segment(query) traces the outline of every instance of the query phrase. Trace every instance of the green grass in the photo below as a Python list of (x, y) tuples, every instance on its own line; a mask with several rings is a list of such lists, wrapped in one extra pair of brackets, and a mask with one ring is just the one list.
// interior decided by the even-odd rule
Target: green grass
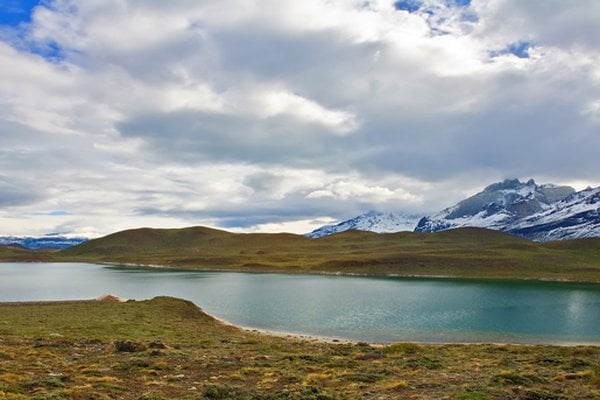
[[(600, 395), (600, 347), (586, 346), (569, 347), (492, 345), (423, 345), (408, 343), (380, 346), (363, 343), (328, 343), (270, 336), (241, 330), (221, 324), (188, 302), (162, 296), (149, 301), (105, 302), (98, 301), (0, 305), (0, 399), (242, 399), (480, 399), (597, 399)], [(117, 345), (125, 341), (137, 344), (131, 352)]]
[[(267, 272), (306, 272), (377, 275), (420, 276), (443, 276), (473, 278), (518, 279), (538, 279), (600, 282), (600, 238), (544, 243), (537, 243), (496, 231), (476, 228), (464, 228), (434, 233), (419, 233), (405, 232), (390, 234), (377, 234), (369, 232), (349, 231), (317, 239), (289, 234), (237, 234), (200, 227), (179, 229), (154, 229), (144, 228), (120, 232), (54, 253), (45, 253), (46, 260), (144, 264), (152, 264), (192, 269)], [(27, 259), (28, 255), (24, 254), (21, 259)]]

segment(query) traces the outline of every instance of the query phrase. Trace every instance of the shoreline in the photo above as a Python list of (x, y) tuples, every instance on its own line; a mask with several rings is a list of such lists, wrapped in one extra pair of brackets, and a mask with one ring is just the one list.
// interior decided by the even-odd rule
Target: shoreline
[[(373, 347), (383, 347), (398, 344), (406, 344), (408, 343), (423, 346), (444, 346), (448, 345), (469, 346), (483, 346), (487, 345), (498, 346), (513, 346), (534, 347), (547, 346), (571, 348), (583, 346), (592, 347), (600, 347), (600, 341), (596, 342), (514, 342), (492, 341), (422, 341), (414, 340), (380, 341), (357, 340), (348, 338), (306, 334), (286, 331), (279, 331), (245, 326), (236, 324), (207, 312), (202, 308), (194, 303), (191, 303), (196, 307), (204, 314), (208, 316), (218, 323), (228, 327), (234, 328), (248, 333), (252, 333), (260, 336), (275, 337), (284, 339), (300, 341), (308, 343), (342, 345), (346, 344), (355, 345), (363, 343)], [(84, 299), (25, 301), (0, 301), (0, 306), (24, 306), (51, 305), (104, 302), (126, 302), (130, 301), (139, 302), (153, 300), (151, 299), (138, 300), (134, 299), (124, 299), (111, 294), (107, 294), (91, 299)], [(188, 300), (177, 298), (182, 301), (190, 301)]]
[[(288, 269), (258, 269), (250, 270), (238, 268), (218, 268), (190, 267), (159, 264), (130, 263), (126, 262), (85, 261), (57, 261), (67, 263), (85, 263), (119, 267), (131, 267), (192, 272), (223, 272), (257, 274), (278, 274), (301, 275), (328, 276), (351, 277), (378, 278), (419, 279), (460, 280), (478, 281), (517, 282), (562, 283), (600, 285), (600, 281), (560, 279), (545, 278), (511, 277), (487, 277), (475, 276), (443, 275), (435, 274), (431, 275), (409, 274), (375, 274), (346, 272), (338, 271), (334, 272), (328, 271), (307, 271)], [(44, 261), (40, 263), (48, 263)]]
[(112, 261), (66, 260), (0, 260), (0, 264), (5, 263), (20, 263), (43, 264), (61, 263), (72, 264), (76, 263), (101, 265), (105, 266), (133, 268), (144, 268), (162, 270), (193, 272), (203, 272), (263, 274), (307, 275), (320, 276), (349, 277), (378, 278), (413, 279), (457, 280), (472, 281), (509, 282), (557, 283), (600, 285), (600, 280), (582, 280), (562, 278), (553, 278), (481, 276), (469, 276), (442, 274), (418, 274), (364, 273), (335, 271), (303, 270), (291, 268), (263, 267), (225, 268), (190, 266), (180, 266), (164, 264), (141, 263)]
[[(203, 310), (201, 311), (208, 315), (216, 321), (226, 326), (238, 329), (246, 332), (272, 337), (276, 337), (293, 340), (304, 341), (313, 343), (336, 344), (355, 344), (363, 342), (363, 341), (341, 338), (305, 334), (256, 328), (239, 325), (234, 324), (226, 320), (208, 313)], [(370, 345), (383, 345), (385, 344), (366, 342)]]

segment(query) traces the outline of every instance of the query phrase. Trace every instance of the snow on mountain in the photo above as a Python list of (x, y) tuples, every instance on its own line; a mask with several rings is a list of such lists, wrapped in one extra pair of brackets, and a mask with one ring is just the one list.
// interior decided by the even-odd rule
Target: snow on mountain
[(558, 240), (591, 237), (600, 237), (600, 187), (596, 188), (589, 188), (571, 195), (557, 203), (552, 208), (525, 218), (514, 225), (508, 232), (516, 235), (521, 236), (537, 241)]
[(551, 184), (537, 185), (533, 179), (523, 183), (517, 179), (509, 179), (490, 185), (480, 192), (432, 216), (421, 218), (414, 232), (431, 232), (460, 227), (482, 227), (504, 231), (508, 231), (517, 223), (530, 216), (553, 209), (556, 203), (575, 193), (573, 188), (566, 186), (556, 186)]
[(344, 231), (353, 229), (355, 230), (370, 231), (378, 233), (389, 233), (403, 231), (412, 231), (421, 217), (420, 216), (401, 213), (384, 213), (375, 211), (371, 211), (366, 213), (334, 225), (328, 225), (317, 229), (305, 235), (311, 238), (317, 238)]
[(22, 237), (9, 236), (5, 237), (0, 237), (0, 245), (8, 246), (9, 245), (16, 245), (25, 248), (34, 250), (41, 249), (62, 249), (74, 246), (83, 243), (88, 239), (84, 238), (69, 238), (61, 236), (50, 236), (38, 238), (28, 237)]

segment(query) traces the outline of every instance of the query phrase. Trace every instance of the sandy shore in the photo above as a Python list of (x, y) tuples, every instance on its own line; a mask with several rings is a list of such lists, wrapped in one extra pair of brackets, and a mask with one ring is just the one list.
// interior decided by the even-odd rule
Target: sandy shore
[[(310, 342), (316, 343), (339, 344), (353, 344), (361, 342), (356, 340), (315, 335), (302, 334), (290, 332), (278, 331), (248, 327), (237, 325), (223, 319), (207, 313), (209, 315), (218, 322), (228, 326), (243, 330), (243, 331), (255, 333), (260, 335), (280, 337), (285, 338)], [(369, 343), (375, 345), (377, 343)]]

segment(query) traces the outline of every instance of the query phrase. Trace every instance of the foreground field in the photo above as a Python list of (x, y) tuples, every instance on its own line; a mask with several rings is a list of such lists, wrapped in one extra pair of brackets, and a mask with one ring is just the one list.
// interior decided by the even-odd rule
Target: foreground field
[(0, 399), (321, 399), (514, 399), (525, 400), (600, 399), (600, 347), (587, 346), (569, 347), (490, 345), (430, 345), (400, 344), (378, 346), (361, 343), (331, 343), (269, 336), (224, 325), (203, 313), (191, 303), (171, 298), (156, 298), (150, 301), (127, 302), (101, 301), (0, 305)]

